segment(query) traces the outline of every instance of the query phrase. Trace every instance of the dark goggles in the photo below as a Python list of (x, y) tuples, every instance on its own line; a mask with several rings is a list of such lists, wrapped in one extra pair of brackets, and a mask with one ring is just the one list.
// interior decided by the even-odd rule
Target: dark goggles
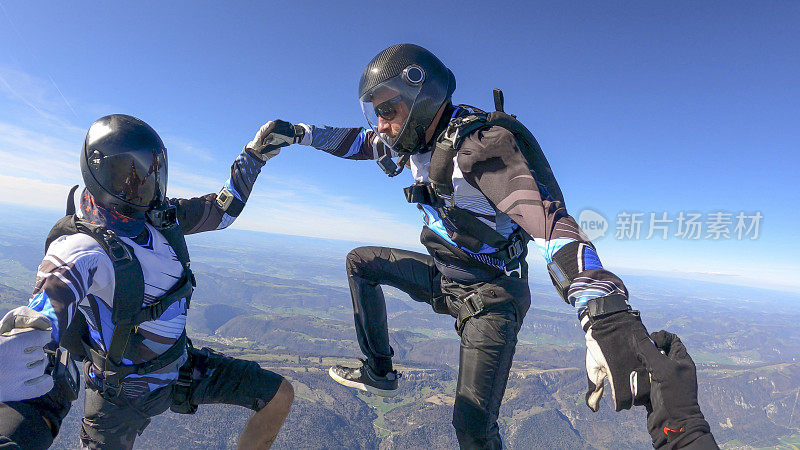
[(397, 111), (395, 105), (401, 101), (402, 101), (402, 96), (398, 95), (375, 106), (374, 111), (377, 116), (385, 120), (389, 121), (395, 118)]

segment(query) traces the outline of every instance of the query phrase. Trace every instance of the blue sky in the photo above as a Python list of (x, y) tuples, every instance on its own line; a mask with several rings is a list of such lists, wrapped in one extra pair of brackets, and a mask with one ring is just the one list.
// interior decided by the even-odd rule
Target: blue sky
[[(660, 271), (687, 277), (799, 290), (798, 189), (796, 179), (800, 124), (800, 3), (782, 1), (746, 2), (435, 2), (357, 3), (345, 2), (28, 2), (0, 0), (0, 174), (1, 202), (46, 207), (57, 217), (67, 186), (80, 181), (77, 159), (85, 131), (94, 119), (113, 112), (139, 116), (158, 130), (169, 147), (171, 196), (184, 196), (216, 191), (227, 176), (230, 162), (263, 122), (275, 118), (308, 123), (355, 126), (365, 124), (355, 95), (363, 66), (381, 49), (398, 42), (414, 42), (429, 48), (453, 70), (459, 82), (454, 101), (490, 108), (492, 87), (504, 89), (507, 108), (531, 128), (546, 152), (574, 215), (589, 207), (609, 220), (609, 234), (596, 242), (603, 260), (610, 268)], [(418, 249), (419, 215), (404, 202), (400, 188), (411, 182), (408, 175), (387, 179), (373, 162), (346, 162), (296, 145), (268, 163), (237, 228), (388, 244)], [(644, 212), (643, 238), (651, 211), (675, 219), (680, 212), (762, 214), (758, 240), (614, 239), (614, 229), (619, 212)]]

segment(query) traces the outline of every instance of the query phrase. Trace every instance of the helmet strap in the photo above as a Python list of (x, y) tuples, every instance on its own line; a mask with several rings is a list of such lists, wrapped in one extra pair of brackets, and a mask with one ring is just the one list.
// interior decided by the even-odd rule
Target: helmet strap
[(399, 175), (403, 170), (411, 155), (410, 153), (403, 152), (398, 158), (397, 163), (394, 162), (388, 154), (381, 157), (376, 161), (379, 166), (389, 177), (393, 177)]

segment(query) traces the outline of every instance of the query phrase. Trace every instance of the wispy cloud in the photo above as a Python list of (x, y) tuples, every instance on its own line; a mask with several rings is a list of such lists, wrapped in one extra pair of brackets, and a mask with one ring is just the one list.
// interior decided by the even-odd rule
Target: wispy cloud
[(7, 67), (0, 67), (0, 92), (4, 93), (7, 97), (24, 105), (34, 112), (38, 118), (47, 121), (49, 124), (67, 128), (76, 128), (62, 116), (68, 112), (77, 117), (72, 106), (66, 99), (61, 91), (49, 75), (47, 80), (32, 76), (22, 71)]
[[(274, 233), (393, 245), (421, 249), (418, 238), (420, 226), (402, 222), (394, 215), (367, 205), (353, 197), (332, 194), (309, 180), (290, 180), (272, 175), (265, 171), (257, 181), (243, 213), (231, 227), (235, 228)], [(172, 197), (192, 197), (218, 191), (225, 180), (195, 174), (185, 170), (171, 171), (169, 192)]]
[(285, 234), (395, 245), (410, 248), (421, 248), (418, 238), (419, 226), (401, 222), (395, 215), (375, 208), (360, 202), (356, 199), (317, 192), (314, 186), (307, 186), (303, 189), (287, 190), (274, 186), (263, 189), (269, 193), (260, 194), (257, 185), (245, 211), (235, 224), (239, 228)]
[(0, 174), (0, 192), (3, 192), (2, 199), (2, 203), (18, 205), (29, 207), (38, 207), (48, 209), (54, 209), (63, 210), (65, 205), (69, 187), (79, 182), (79, 179), (74, 180), (63, 183), (55, 183), (47, 182), (34, 178), (12, 176)]
[(162, 139), (168, 144), (167, 147), (170, 157), (173, 155), (181, 155), (182, 159), (186, 159), (196, 162), (207, 163), (215, 161), (215, 159), (211, 151), (195, 143), (190, 142), (182, 138), (172, 135), (162, 135)]
[[(10, 194), (0, 197), (0, 203), (5, 203), (62, 210), (69, 186), (81, 183), (78, 161), (85, 130), (70, 123), (62, 101), (46, 80), (33, 77), (19, 71), (0, 68), (0, 94), (5, 94), (5, 101), (0, 96), (0, 106), (7, 105), (20, 111), (13, 119), (0, 117), (0, 190)], [(311, 179), (301, 180), (278, 177), (265, 170), (258, 180), (244, 213), (233, 223), (235, 228), (274, 233), (396, 245), (405, 247), (420, 248), (418, 240), (419, 226), (401, 222), (395, 215), (367, 205), (355, 198), (331, 193)], [(222, 162), (201, 144), (173, 135), (165, 135), (164, 140), (170, 152), (169, 196), (174, 197), (192, 197), (218, 191), (228, 175), (227, 167), (233, 160)]]
[(704, 259), (696, 259), (692, 261), (683, 260), (650, 268), (639, 259), (630, 257), (617, 258), (611, 255), (603, 260), (607, 267), (628, 274), (634, 274), (668, 276), (672, 278), (777, 290), (796, 292), (800, 291), (800, 280), (796, 275), (800, 269), (797, 264), (782, 264), (775, 262), (766, 265), (738, 264), (734, 261), (712, 263)]
[(68, 128), (48, 126), (49, 133), (21, 127), (14, 124), (0, 122), (0, 169), (0, 173), (10, 175), (30, 177), (35, 177), (40, 180), (55, 182), (62, 181), (74, 173), (77, 166), (82, 135)]

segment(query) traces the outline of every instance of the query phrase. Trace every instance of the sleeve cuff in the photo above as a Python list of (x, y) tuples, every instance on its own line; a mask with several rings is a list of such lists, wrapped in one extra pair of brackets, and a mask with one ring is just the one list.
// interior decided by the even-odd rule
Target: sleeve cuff
[(302, 139), (299, 143), (300, 145), (304, 145), (308, 146), (312, 145), (313, 140), (312, 127), (309, 125), (302, 123), (298, 123), (297, 125), (302, 127), (305, 131), (304, 135)]
[(258, 165), (258, 167), (263, 167), (266, 163), (266, 161), (265, 161), (258, 156), (254, 154), (246, 147), (242, 150), (242, 154), (244, 158), (247, 158), (252, 161)]

